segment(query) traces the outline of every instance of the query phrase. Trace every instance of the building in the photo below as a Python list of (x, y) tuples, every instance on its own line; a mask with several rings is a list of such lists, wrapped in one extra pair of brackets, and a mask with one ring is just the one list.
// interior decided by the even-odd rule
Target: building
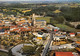
[(77, 36), (80, 36), (80, 32), (77, 32)]
[(75, 37), (75, 33), (69, 33), (70, 37)]
[(39, 27), (45, 27), (46, 25), (46, 21), (44, 20), (36, 20), (36, 26)]
[(76, 42), (75, 44), (77, 44), (75, 46), (77, 47), (75, 48), (79, 53), (80, 51), (80, 42)]
[(35, 28), (36, 24), (35, 26), (36, 22), (35, 15), (34, 13), (32, 16), (32, 26), (34, 26)]
[(42, 27), (46, 26), (46, 21), (44, 20), (36, 20), (35, 17), (36, 17), (34, 13), (32, 16), (32, 26), (39, 28)]
[(55, 56), (73, 56), (72, 52), (55, 52)]
[(65, 36), (56, 36), (55, 35), (54, 40), (58, 41), (65, 40), (68, 38), (64, 35)]

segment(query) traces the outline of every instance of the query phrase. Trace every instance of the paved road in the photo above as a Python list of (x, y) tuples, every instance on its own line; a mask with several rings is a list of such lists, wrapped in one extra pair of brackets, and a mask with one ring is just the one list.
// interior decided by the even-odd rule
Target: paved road
[(7, 53), (8, 53), (8, 50), (0, 49), (0, 51)]
[[(22, 54), (17, 51), (20, 51), (23, 46), (23, 44), (19, 44), (19, 45), (16, 46), (11, 49), (13, 50), (11, 50), (13, 55), (18, 56), (24, 56)], [(29, 46), (33, 46), (35, 45), (29, 44), (24, 44), (25, 45)]]
[(53, 33), (51, 31), (50, 35), (50, 39), (49, 39), (47, 44), (44, 49), (41, 56), (46, 56), (47, 53), (49, 49), (49, 47), (51, 43), (53, 37)]

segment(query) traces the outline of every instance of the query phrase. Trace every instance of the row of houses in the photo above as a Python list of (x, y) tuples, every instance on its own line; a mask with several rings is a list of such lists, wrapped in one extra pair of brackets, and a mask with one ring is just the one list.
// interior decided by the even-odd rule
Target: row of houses
[[(0, 19), (0, 35), (3, 36), (8, 36), (9, 37), (11, 35), (24, 35), (24, 36), (28, 34), (28, 32), (35, 31), (33, 30), (38, 31), (44, 29), (43, 27), (47, 26), (46, 25), (46, 21), (44, 20), (36, 20), (35, 17), (37, 17), (33, 14), (29, 19), (29, 17), (25, 17), (21, 16), (22, 17), (16, 17), (13, 15), (9, 15), (6, 17), (2, 16), (4, 17)], [(32, 19), (31, 20), (31, 18), (32, 18)]]

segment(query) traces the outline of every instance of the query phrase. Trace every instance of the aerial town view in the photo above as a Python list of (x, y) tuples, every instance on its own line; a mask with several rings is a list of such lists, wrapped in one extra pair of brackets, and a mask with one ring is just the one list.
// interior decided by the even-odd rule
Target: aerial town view
[(80, 0), (0, 0), (0, 56), (80, 56)]

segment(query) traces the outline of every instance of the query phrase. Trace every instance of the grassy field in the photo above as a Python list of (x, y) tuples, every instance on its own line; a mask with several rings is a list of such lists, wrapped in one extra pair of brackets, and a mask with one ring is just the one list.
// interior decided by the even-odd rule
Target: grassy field
[(8, 56), (8, 54), (1, 52), (0, 51), (0, 56)]
[(36, 20), (44, 20), (48, 22), (46, 23), (50, 23), (50, 18), (52, 17), (37, 17)]
[(60, 29), (65, 31), (76, 32), (76, 29), (74, 28), (72, 28), (66, 25), (62, 24), (56, 24), (54, 25), (60, 28)]

